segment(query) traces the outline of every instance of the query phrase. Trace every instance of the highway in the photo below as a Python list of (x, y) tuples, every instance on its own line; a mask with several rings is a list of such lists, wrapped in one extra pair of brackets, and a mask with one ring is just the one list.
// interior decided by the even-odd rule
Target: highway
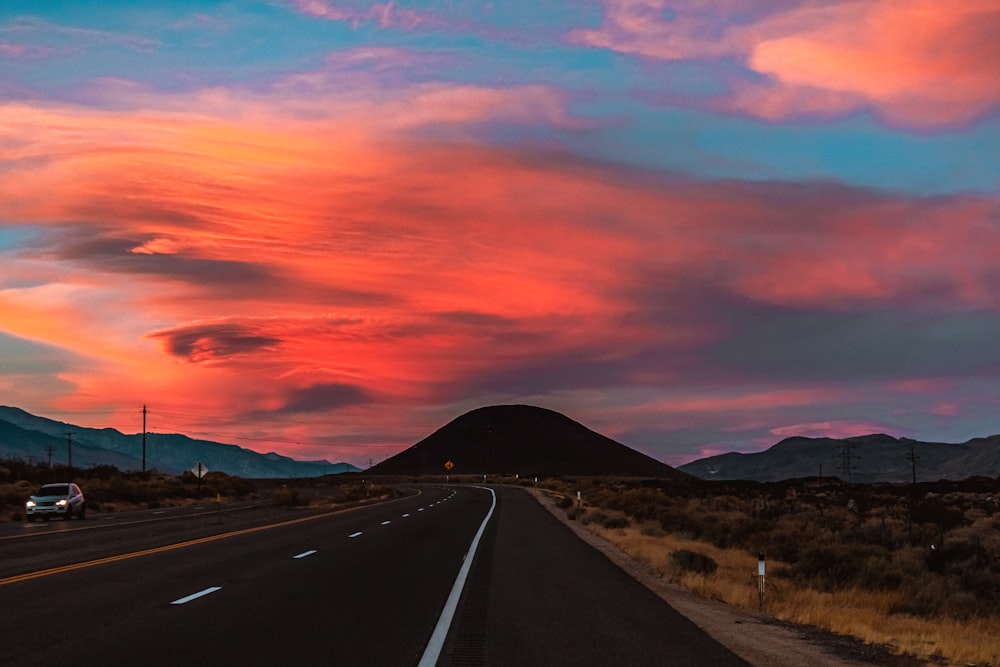
[[(74, 559), (66, 535), (57, 543), (63, 561), (46, 560), (47, 572), (33, 574), (20, 557), (17, 571), (0, 573), (0, 664), (11, 667), (62, 664), (214, 665), (601, 665), (747, 665), (567, 530), (522, 489), (421, 486), (415, 495), (342, 513), (305, 515), (279, 525), (242, 527), (223, 537), (197, 537), (180, 547), (134, 547), (133, 540), (105, 538), (105, 552), (90, 565), (59, 568)], [(0, 551), (29, 542), (44, 551), (54, 533), (29, 540), (0, 540)], [(463, 588), (455, 585), (475, 536), (480, 536), (476, 557), (469, 562)], [(454, 589), (454, 619), (441, 618)], [(69, 531), (92, 542), (96, 531)]]

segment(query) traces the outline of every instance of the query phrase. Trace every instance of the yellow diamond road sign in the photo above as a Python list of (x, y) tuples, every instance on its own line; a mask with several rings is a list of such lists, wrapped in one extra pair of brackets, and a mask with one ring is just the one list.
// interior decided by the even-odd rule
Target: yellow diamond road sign
[(448, 460), (444, 465), (447, 470), (449, 471), (453, 469), (454, 468), (454, 464), (452, 461)]

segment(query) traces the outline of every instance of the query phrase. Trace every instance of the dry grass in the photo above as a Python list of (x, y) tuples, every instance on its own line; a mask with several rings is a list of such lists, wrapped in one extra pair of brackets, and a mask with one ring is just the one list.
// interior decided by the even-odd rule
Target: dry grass
[[(857, 637), (868, 643), (888, 645), (896, 652), (955, 665), (1000, 665), (1000, 621), (993, 619), (958, 620), (947, 618), (930, 619), (890, 613), (898, 594), (890, 591), (868, 591), (857, 589), (829, 592), (798, 588), (792, 582), (770, 574), (767, 580), (766, 612), (777, 619), (819, 627), (836, 633)], [(637, 526), (620, 529), (608, 529), (593, 521), (588, 528), (613, 543), (629, 555), (644, 563), (657, 575), (679, 583), (698, 596), (753, 610), (758, 608), (756, 575), (757, 559), (742, 549), (722, 548), (674, 534), (659, 536), (647, 535)], [(709, 575), (680, 572), (671, 565), (670, 554), (681, 549), (704, 553), (718, 564), (717, 572)], [(778, 570), (781, 563), (768, 561), (768, 571)]]

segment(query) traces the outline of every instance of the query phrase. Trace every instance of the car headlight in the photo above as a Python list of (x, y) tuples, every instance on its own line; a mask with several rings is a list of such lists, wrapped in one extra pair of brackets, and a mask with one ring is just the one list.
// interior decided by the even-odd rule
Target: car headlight
[(30, 500), (26, 501), (26, 507), (28, 508), (32, 508), (36, 506), (36, 504), (34, 500)]
[(67, 500), (65, 499), (61, 499), (56, 502), (56, 505), (61, 507), (67, 505)]

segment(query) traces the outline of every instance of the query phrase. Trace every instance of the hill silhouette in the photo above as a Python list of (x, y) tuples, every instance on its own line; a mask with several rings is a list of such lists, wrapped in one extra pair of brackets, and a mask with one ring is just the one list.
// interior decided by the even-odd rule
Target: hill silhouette
[[(973, 439), (963, 443), (928, 442), (877, 433), (840, 439), (828, 438), (789, 437), (761, 452), (743, 453), (732, 452), (701, 459), (682, 465), (679, 469), (702, 479), (719, 480), (748, 480), (770, 482), (821, 475), (838, 476), (845, 480), (864, 483), (933, 482), (939, 480), (961, 480), (975, 476), (1000, 477), (1000, 435)], [(843, 464), (845, 452), (848, 456), (847, 465)]]
[(689, 480), (688, 475), (596, 432), (555, 411), (529, 405), (499, 405), (480, 408), (462, 415), (411, 447), (369, 469), (370, 474), (399, 475), (446, 474), (445, 462), (454, 463), (453, 474), (558, 475), (596, 476), (601, 475), (634, 476)]

